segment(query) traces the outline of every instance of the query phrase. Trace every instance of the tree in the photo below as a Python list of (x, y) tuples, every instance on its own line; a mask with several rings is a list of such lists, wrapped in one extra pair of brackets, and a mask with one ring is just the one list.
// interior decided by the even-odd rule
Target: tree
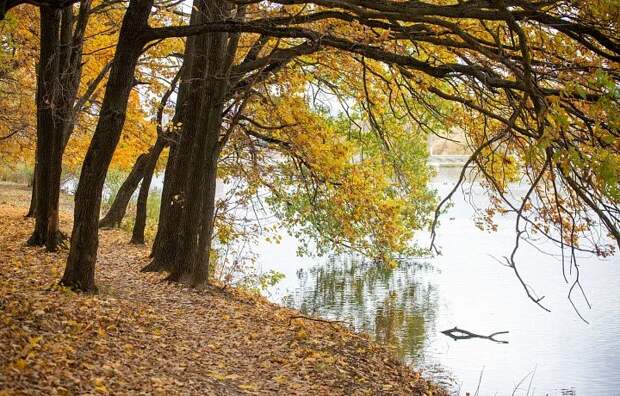
[[(559, 247), (607, 255), (613, 247), (601, 244), (589, 212), (596, 213), (598, 223), (619, 247), (617, 182), (618, 156), (618, 127), (616, 118), (618, 77), (617, 6), (609, 2), (586, 5), (565, 1), (532, 4), (520, 1), (466, 2), (455, 4), (387, 1), (381, 2), (315, 1), (308, 8), (305, 1), (278, 1), (283, 16), (238, 22), (230, 20), (210, 25), (181, 28), (162, 28), (153, 34), (187, 34), (211, 30), (251, 32), (282, 39), (313, 40), (323, 46), (350, 53), (366, 64), (365, 58), (383, 65), (363, 67), (369, 73), (382, 76), (386, 93), (405, 96), (404, 108), (412, 99), (444, 123), (447, 129), (458, 126), (466, 131), (473, 154), (468, 164), (475, 164), (497, 198), (495, 203), (517, 213), (515, 252), (521, 238), (531, 231), (540, 232), (558, 243)], [(506, 195), (506, 185), (520, 173), (532, 185), (516, 206)], [(540, 303), (518, 274), (514, 251), (507, 263), (515, 272), (532, 299)], [(378, 107), (371, 95), (366, 94), (367, 110)], [(406, 110), (413, 122), (423, 125), (419, 116)], [(579, 240), (592, 240), (591, 248), (583, 248)], [(553, 233), (548, 224), (556, 226)]]
[[(79, 13), (75, 22), (71, 6), (58, 10), (45, 6), (41, 7), (40, 28), (40, 53), (37, 89), (37, 144), (33, 193), (36, 198), (35, 229), (28, 243), (32, 245), (45, 245), (48, 251), (55, 251), (62, 237), (58, 228), (58, 206), (63, 152), (75, 125), (75, 121), (80, 105), (75, 103), (84, 100), (77, 97), (81, 75), (84, 36), (90, 13), (90, 1), (81, 2)], [(95, 87), (103, 78), (108, 70), (104, 69), (92, 83)]]
[(174, 91), (183, 71), (183, 65), (173, 79), (169, 88), (163, 96), (157, 110), (156, 120), (157, 124), (157, 132), (158, 136), (155, 144), (149, 151), (149, 157), (141, 184), (138, 198), (134, 225), (132, 233), (131, 243), (138, 244), (145, 244), (145, 239), (144, 234), (145, 230), (147, 213), (147, 204), (151, 183), (159, 157), (171, 138), (173, 132), (169, 130), (164, 131), (163, 122), (163, 117), (167, 102)]
[(101, 200), (101, 195), (105, 176), (121, 134), (130, 93), (133, 83), (136, 64), (146, 42), (144, 35), (153, 0), (132, 0), (122, 21), (117, 47), (100, 112), (99, 120), (84, 162), (75, 198), (74, 224), (68, 261), (61, 283), (76, 290), (89, 291), (95, 290), (94, 269), (97, 254), (98, 238), (98, 218)]
[(0, 20), (4, 19), (8, 11), (17, 6), (23, 4), (31, 4), (37, 6), (43, 7), (47, 7), (53, 10), (59, 10), (68, 6), (76, 2), (76, 0), (51, 0), (45, 1), (23, 0), (2, 0), (0, 3)]
[[(406, 117), (421, 130), (428, 130), (426, 114), (448, 129), (459, 126), (466, 132), (473, 154), (468, 164), (475, 164), (501, 204), (518, 214), (517, 243), (530, 230), (541, 232), (565, 247), (607, 255), (612, 247), (595, 242), (589, 249), (578, 245), (594, 229), (589, 211), (596, 213), (597, 222), (619, 246), (617, 178), (618, 160), (617, 87), (618, 77), (617, 6), (608, 2), (587, 5), (564, 1), (533, 3), (519, 1), (443, 2), (434, 3), (389, 1), (373, 2), (281, 0), (268, 3), (246, 1), (233, 12), (232, 2), (208, 2), (208, 6), (221, 10), (225, 18), (213, 18), (183, 26), (142, 27), (134, 32), (140, 43), (196, 34), (196, 50), (188, 74), (212, 89), (200, 96), (189, 90), (186, 110), (182, 111), (183, 131), (180, 145), (173, 150), (172, 169), (184, 178), (180, 198), (197, 197), (182, 203), (180, 240), (172, 279), (181, 279), (189, 267), (193, 284), (202, 283), (206, 277), (205, 260), (212, 234), (214, 204), (210, 196), (213, 178), (217, 173), (217, 157), (223, 148), (219, 135), (222, 127), (219, 98), (227, 97), (221, 83), (229, 73), (236, 73), (224, 49), (235, 43), (238, 32), (259, 37), (258, 50), (265, 48), (260, 42), (284, 42), (288, 46), (256, 61), (278, 69), (282, 64), (274, 61), (274, 54), (283, 55), (298, 47), (331, 52), (358, 63), (363, 74), (356, 99), (374, 132), (382, 135), (381, 116), (389, 111), (397, 120)], [(114, 138), (100, 159), (94, 152), (101, 139), (96, 132), (84, 166), (98, 176), (105, 173), (107, 153), (114, 150)], [(532, 184), (517, 206), (505, 194), (507, 184), (520, 173)], [(80, 238), (89, 249), (82, 258), (89, 272), (93, 269), (96, 233), (89, 231)], [(97, 202), (98, 184), (93, 184), (88, 198)], [(513, 253), (507, 264), (518, 273)], [(195, 135), (196, 124), (205, 127), (203, 135)], [(90, 222), (91, 210), (78, 220)], [(241, 8), (249, 10), (242, 18), (236, 18)], [(547, 232), (545, 223), (554, 225), (556, 230)], [(107, 115), (102, 107), (100, 126)], [(209, 69), (221, 79), (210, 78)], [(196, 166), (190, 170), (186, 165), (193, 161)], [(78, 187), (78, 200), (85, 202)], [(213, 57), (203, 62), (207, 52)], [(372, 78), (375, 86), (366, 83)]]
[(108, 228), (112, 228), (119, 227), (123, 219), (132, 196), (143, 178), (146, 171), (147, 165), (150, 161), (151, 154), (150, 153), (143, 153), (139, 155), (130, 172), (117, 193), (107, 213), (99, 222), (99, 227)]
[[(36, 90), (35, 65), (32, 59), (36, 59), (38, 51), (38, 38), (26, 28), (26, 25), (37, 24), (36, 19), (21, 9), (0, 23), (0, 37), (1, 42), (0, 59), (0, 106), (3, 110), (0, 120), (0, 158), (3, 166), (11, 168), (18, 164), (32, 160), (33, 137), (36, 119), (35, 114), (36, 110), (33, 98)], [(34, 203), (37, 197), (33, 195), (31, 199), (31, 206), (30, 215), (34, 214)]]

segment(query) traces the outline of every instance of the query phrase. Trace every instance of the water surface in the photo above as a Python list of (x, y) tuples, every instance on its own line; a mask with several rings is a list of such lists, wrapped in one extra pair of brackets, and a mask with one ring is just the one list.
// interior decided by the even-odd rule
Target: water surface
[[(590, 324), (584, 323), (577, 315), (567, 298), (570, 285), (563, 280), (560, 258), (539, 251), (558, 253), (551, 245), (538, 240), (535, 247), (524, 245), (517, 255), (520, 271), (529, 284), (541, 295), (545, 295), (544, 303), (552, 312), (545, 312), (528, 299), (511, 269), (501, 265), (502, 257), (509, 254), (514, 242), (514, 218), (508, 215), (498, 218), (498, 232), (490, 233), (479, 230), (473, 222), (474, 206), (484, 206), (486, 199), (481, 186), (473, 185), (471, 189), (455, 194), (453, 207), (442, 218), (437, 240), (442, 248), (442, 256), (403, 263), (397, 270), (377, 268), (356, 257), (300, 258), (296, 256), (297, 241), (287, 235), (279, 246), (265, 245), (259, 250), (262, 270), (274, 269), (285, 273), (286, 279), (269, 293), (271, 299), (300, 309), (308, 314), (345, 321), (357, 330), (367, 332), (380, 341), (393, 346), (397, 356), (449, 386), (456, 394), (475, 393), (479, 386), (479, 395), (547, 395), (620, 395), (620, 256), (603, 259), (580, 257), (581, 282), (592, 305), (591, 310), (576, 292), (573, 297), (577, 307)], [(500, 337), (510, 343), (502, 344), (480, 339), (454, 341), (440, 332), (455, 326), (483, 335), (499, 331), (510, 331)], [(442, 170), (433, 184), (441, 196), (445, 195), (456, 180), (455, 172)], [(419, 235), (420, 242), (428, 243), (428, 235)]]

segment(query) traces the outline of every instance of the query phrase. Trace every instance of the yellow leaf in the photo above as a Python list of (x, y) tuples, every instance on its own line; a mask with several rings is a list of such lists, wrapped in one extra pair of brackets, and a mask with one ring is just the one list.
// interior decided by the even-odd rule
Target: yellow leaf
[(27, 362), (23, 359), (19, 358), (21, 359), (17, 359), (14, 364), (15, 368), (16, 368), (21, 371), (22, 370), (24, 370), (27, 366)]
[(210, 372), (209, 375), (214, 378), (220, 381), (224, 381), (226, 378), (226, 376), (222, 374), (215, 372)]
[(308, 333), (302, 328), (296, 333), (295, 338), (298, 340), (302, 340), (308, 338)]
[(273, 380), (277, 382), (279, 384), (285, 384), (287, 381), (287, 377), (284, 376), (284, 375), (280, 375), (273, 378)]
[(94, 379), (94, 387), (96, 392), (99, 393), (104, 394), (108, 394), (109, 392), (107, 388), (103, 382), (103, 378), (99, 377)]
[(37, 337), (30, 337), (29, 342), (30, 346), (32, 347), (36, 347), (42, 339), (44, 337), (40, 336), (35, 336)]

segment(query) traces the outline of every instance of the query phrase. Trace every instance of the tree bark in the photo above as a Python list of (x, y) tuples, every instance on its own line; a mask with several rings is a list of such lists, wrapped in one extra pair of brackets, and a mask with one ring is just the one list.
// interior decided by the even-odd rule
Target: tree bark
[(98, 217), (100, 209), (102, 190), (109, 165), (119, 140), (125, 119), (127, 105), (134, 78), (134, 74), (138, 59), (147, 40), (146, 35), (148, 19), (154, 0), (131, 0), (122, 22), (116, 51), (100, 112), (99, 120), (85, 158), (75, 197), (74, 223), (71, 239), (71, 245), (66, 267), (61, 284), (82, 291), (95, 291), (95, 268), (98, 244)]
[[(151, 259), (155, 257), (155, 253), (160, 245), (164, 234), (168, 234), (164, 231), (167, 218), (167, 210), (172, 199), (170, 188), (176, 152), (177, 148), (177, 144), (171, 143), (169, 147), (168, 159), (165, 167), (161, 201), (160, 206), (157, 231), (150, 255)], [(141, 270), (144, 272), (155, 272), (159, 271), (153, 261)]]
[(59, 61), (60, 25), (61, 18), (59, 10), (43, 6), (40, 10), (40, 48), (39, 71), (37, 81), (36, 101), (37, 105), (37, 133), (35, 177), (36, 181), (36, 205), (35, 228), (27, 243), (33, 246), (45, 246), (48, 230), (49, 214), (49, 196), (54, 192), (51, 191), (52, 167), (54, 138), (58, 130), (57, 123), (56, 105), (58, 92)]
[[(200, 38), (205, 42), (197, 41), (196, 64), (206, 64), (203, 95), (196, 125), (201, 134), (196, 136), (196, 141), (192, 149), (191, 163), (201, 165), (190, 167), (183, 190), (184, 204), (178, 236), (178, 243), (173, 270), (168, 280), (190, 283), (193, 287), (201, 287), (206, 284), (208, 277), (210, 241), (212, 233), (214, 213), (215, 189), (217, 174), (217, 162), (219, 154), (219, 141), (225, 98), (228, 86), (229, 68), (227, 53), (228, 33), (213, 33)], [(206, 10), (207, 20), (211, 21), (230, 16), (232, 9), (227, 2), (220, 0), (208, 0)]]
[(141, 185), (137, 203), (135, 220), (131, 239), (130, 243), (135, 244), (144, 244), (144, 233), (146, 224), (148, 196), (153, 175), (160, 156), (165, 146), (164, 138), (159, 136), (155, 144), (151, 149), (148, 155), (148, 162), (146, 165), (143, 179)]
[[(193, 126), (203, 93), (201, 83), (204, 79), (204, 66), (195, 65), (195, 57), (197, 37), (188, 37), (186, 44), (183, 69), (173, 122), (182, 124), (182, 128), (179, 143), (171, 146), (170, 153), (166, 168), (162, 193), (162, 201), (158, 225), (158, 229), (152, 251), (152, 261), (142, 270), (146, 272), (172, 271), (177, 247), (177, 232), (183, 205), (182, 191), (190, 164), (190, 157), (195, 131)], [(204, 10), (204, 2), (200, 0), (194, 0), (191, 17), (190, 24), (196, 24), (201, 23)]]
[(31, 194), (30, 205), (27, 213), (25, 217), (30, 218), (31, 218), (35, 217), (36, 213), (37, 190), (36, 189), (36, 175), (37, 171), (36, 166), (37, 168), (36, 162), (35, 162), (33, 175), (31, 185)]
[(121, 186), (115, 197), (113, 202), (108, 212), (99, 222), (99, 227), (104, 228), (119, 228), (125, 215), (129, 203), (140, 182), (144, 176), (147, 165), (149, 161), (149, 153), (143, 153), (138, 157), (129, 174)]
[[(51, 252), (56, 251), (60, 242), (64, 237), (59, 230), (59, 204), (60, 186), (62, 171), (62, 160), (64, 149), (64, 134), (66, 129), (73, 128), (74, 120), (71, 116), (71, 111), (77, 92), (77, 88), (67, 84), (74, 73), (82, 74), (71, 66), (71, 57), (73, 33), (73, 14), (72, 7), (65, 7), (61, 13), (59, 50), (56, 52), (60, 55), (59, 64), (59, 75), (62, 86), (58, 96), (58, 102), (59, 106), (56, 123), (51, 143), (49, 170), (49, 184), (47, 232), (45, 242), (46, 249)], [(77, 66), (81, 71), (81, 66)], [(78, 51), (82, 52), (80, 47)]]
[(83, 39), (90, 13), (90, 0), (83, 0), (80, 5), (78, 17), (75, 21), (71, 5), (61, 10), (41, 6), (41, 43), (37, 90), (37, 147), (33, 193), (29, 214), (35, 213), (35, 230), (28, 243), (36, 245), (45, 245), (48, 251), (56, 251), (59, 243), (64, 237), (59, 230), (58, 209), (62, 168), (62, 158), (67, 141), (74, 128), (76, 113), (74, 105), (79, 88), (82, 66)]

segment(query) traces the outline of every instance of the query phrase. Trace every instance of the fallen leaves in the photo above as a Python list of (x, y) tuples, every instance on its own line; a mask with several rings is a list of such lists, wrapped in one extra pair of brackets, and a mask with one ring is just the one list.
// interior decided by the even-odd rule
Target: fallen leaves
[[(23, 218), (24, 208), (11, 204), (3, 204), (0, 196), (0, 381), (0, 394), (39, 394), (43, 395), (84, 394), (102, 395), (123, 394), (216, 394), (220, 395), (253, 394), (331, 395), (336, 394), (444, 394), (393, 358), (388, 350), (336, 324), (290, 319), (300, 313), (271, 304), (262, 298), (233, 289), (223, 291), (216, 287), (198, 291), (162, 281), (162, 275), (143, 274), (138, 271), (147, 262), (148, 250), (128, 244), (129, 236), (120, 231), (101, 232), (97, 277), (100, 293), (96, 295), (81, 295), (56, 285), (66, 258), (66, 252), (51, 254), (24, 245), (33, 223)], [(65, 213), (62, 218), (63, 229), (71, 229)]]

